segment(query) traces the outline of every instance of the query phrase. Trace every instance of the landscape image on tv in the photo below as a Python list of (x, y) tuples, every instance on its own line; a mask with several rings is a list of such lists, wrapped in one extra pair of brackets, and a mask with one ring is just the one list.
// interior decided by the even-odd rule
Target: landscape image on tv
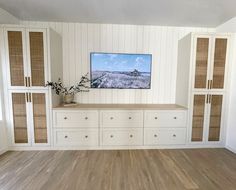
[(127, 89), (150, 89), (151, 83), (151, 70), (152, 54), (133, 54), (111, 53), (90, 53), (91, 75), (91, 88), (104, 88)]

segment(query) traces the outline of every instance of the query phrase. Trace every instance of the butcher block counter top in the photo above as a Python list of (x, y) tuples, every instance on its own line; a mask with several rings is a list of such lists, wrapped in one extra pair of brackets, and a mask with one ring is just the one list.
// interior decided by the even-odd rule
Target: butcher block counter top
[(55, 110), (75, 110), (94, 109), (104, 110), (105, 109), (110, 110), (114, 109), (115, 110), (119, 109), (123, 110), (131, 110), (133, 109), (138, 110), (136, 109), (145, 110), (185, 110), (188, 108), (175, 104), (78, 104), (74, 105), (60, 105), (53, 108)]

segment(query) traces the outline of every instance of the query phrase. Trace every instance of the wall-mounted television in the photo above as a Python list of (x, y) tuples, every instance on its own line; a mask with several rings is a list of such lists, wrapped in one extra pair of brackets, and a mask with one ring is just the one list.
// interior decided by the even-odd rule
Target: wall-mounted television
[(91, 88), (98, 88), (121, 89), (151, 89), (151, 78), (152, 54), (138, 54), (116, 53), (99, 53), (95, 52), (90, 54), (90, 70)]

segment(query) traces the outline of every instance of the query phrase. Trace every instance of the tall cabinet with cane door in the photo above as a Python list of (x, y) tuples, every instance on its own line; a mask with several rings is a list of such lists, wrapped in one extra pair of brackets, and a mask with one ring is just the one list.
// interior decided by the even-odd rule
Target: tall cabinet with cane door
[(4, 28), (4, 37), (5, 41), (4, 45), (5, 55), (5, 67), (7, 71), (5, 75), (7, 87), (7, 95), (9, 115), (9, 134), (11, 137), (11, 146), (35, 146), (50, 145), (50, 124), (51, 116), (50, 109), (52, 105), (50, 97), (51, 97), (51, 92), (48, 87), (45, 87), (46, 82), (62, 76), (62, 73), (58, 72), (53, 73), (49, 72), (54, 69), (53, 67), (60, 68), (61, 61), (56, 57), (61, 55), (61, 47), (57, 45), (61, 44), (61, 38), (57, 33), (47, 28), (35, 28), (21, 27), (15, 26), (17, 27)]
[[(178, 59), (176, 103), (189, 107), (189, 142), (195, 144), (215, 144), (221, 145), (224, 140), (224, 125), (225, 111), (224, 113), (226, 99), (227, 95), (226, 92), (228, 80), (227, 72), (229, 67), (229, 58), (230, 36), (229, 34), (214, 34), (191, 34), (187, 36), (179, 41)], [(187, 54), (185, 54), (187, 47), (188, 49)]]

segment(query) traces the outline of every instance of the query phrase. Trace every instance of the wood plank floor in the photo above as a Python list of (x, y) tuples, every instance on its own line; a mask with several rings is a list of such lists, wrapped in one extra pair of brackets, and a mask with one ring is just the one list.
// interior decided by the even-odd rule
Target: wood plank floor
[(236, 190), (236, 155), (224, 149), (190, 149), (188, 150), (133, 150), (75, 151), (36, 151), (14, 152), (8, 152), (0, 156), (0, 190), (35, 190), (39, 189), (44, 190), (191, 190), (195, 189), (206, 190)]

